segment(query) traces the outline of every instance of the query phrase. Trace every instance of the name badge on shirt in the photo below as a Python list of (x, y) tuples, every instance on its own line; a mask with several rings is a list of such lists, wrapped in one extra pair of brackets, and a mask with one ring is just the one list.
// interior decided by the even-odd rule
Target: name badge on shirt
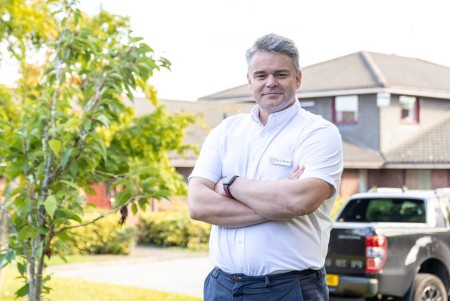
[(273, 155), (269, 157), (269, 163), (277, 165), (287, 166), (291, 166), (292, 162), (292, 159), (288, 156), (284, 154), (279, 154), (277, 155)]

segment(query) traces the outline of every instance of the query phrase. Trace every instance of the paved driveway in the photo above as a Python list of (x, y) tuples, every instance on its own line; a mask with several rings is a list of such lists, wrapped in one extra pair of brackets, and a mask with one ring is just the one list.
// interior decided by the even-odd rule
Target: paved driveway
[(65, 265), (51, 268), (50, 272), (57, 277), (77, 278), (91, 281), (147, 288), (163, 291), (181, 293), (199, 297), (202, 297), (203, 286), (203, 282), (206, 276), (212, 268), (206, 253), (196, 253), (163, 249), (149, 248), (142, 248), (137, 250), (137, 254), (128, 259), (123, 259), (92, 264), (87, 264)]

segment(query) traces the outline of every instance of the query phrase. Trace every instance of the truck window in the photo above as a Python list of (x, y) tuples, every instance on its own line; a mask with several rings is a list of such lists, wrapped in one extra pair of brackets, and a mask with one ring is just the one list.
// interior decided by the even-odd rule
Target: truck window
[(371, 199), (354, 199), (348, 202), (345, 208), (341, 211), (341, 215), (338, 217), (338, 221), (357, 222), (386, 222), (419, 223), (426, 223), (426, 217), (424, 200), (396, 198), (375, 198)]

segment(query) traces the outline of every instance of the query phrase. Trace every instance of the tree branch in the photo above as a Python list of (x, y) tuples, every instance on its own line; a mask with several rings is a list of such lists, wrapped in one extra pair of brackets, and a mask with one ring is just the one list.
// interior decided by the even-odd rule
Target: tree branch
[(68, 230), (80, 227), (83, 227), (92, 224), (108, 215), (116, 212), (120, 210), (122, 207), (127, 206), (137, 198), (146, 197), (143, 195), (139, 195), (131, 197), (124, 203), (124, 204), (119, 207), (106, 211), (90, 221), (83, 223), (75, 225), (69, 226), (64, 227), (57, 231), (55, 231), (55, 235), (53, 236), (56, 236), (61, 233)]

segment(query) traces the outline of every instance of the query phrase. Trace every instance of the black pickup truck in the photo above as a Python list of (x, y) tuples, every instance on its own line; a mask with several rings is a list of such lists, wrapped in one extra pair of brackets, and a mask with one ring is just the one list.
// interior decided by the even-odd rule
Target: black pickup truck
[(410, 301), (427, 300), (448, 300), (450, 284), (450, 188), (432, 190), (411, 190), (388, 188), (380, 189), (353, 195), (342, 207), (336, 216), (331, 233), (329, 246), (325, 264), (327, 272), (327, 280), (330, 293), (330, 300), (406, 300)]

